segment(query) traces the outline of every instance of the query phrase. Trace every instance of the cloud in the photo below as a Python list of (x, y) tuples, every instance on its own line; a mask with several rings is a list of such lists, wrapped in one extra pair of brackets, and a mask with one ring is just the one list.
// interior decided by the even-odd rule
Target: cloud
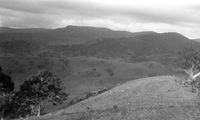
[[(199, 3), (198, 1), (194, 0), (194, 3), (189, 0), (178, 1), (171, 0), (165, 1), (160, 2), (160, 0), (148, 0), (150, 1), (142, 0), (138, 1), (134, 0), (106, 0), (108, 1), (100, 0), (39, 0), (1, 0), (0, 9), (0, 26), (21, 27), (38, 27), (53, 28), (62, 27), (70, 24), (79, 25), (86, 25), (104, 27), (108, 27), (114, 29), (120, 29), (129, 30), (133, 31), (154, 30), (158, 32), (169, 31), (175, 31), (180, 32), (185, 35), (189, 35), (191, 37), (200, 37), (197, 32), (200, 32), (199, 26), (200, 20), (199, 11), (198, 7), (191, 7)], [(194, 32), (196, 33), (188, 33), (190, 32)]]
[(39, 3), (39, 4), (36, 2), (28, 0), (24, 1), (25, 0), (1, 0), (1, 2), (0, 7), (3, 8), (11, 10), (13, 10), (13, 12), (15, 11), (19, 11), (31, 13), (42, 13), (44, 9), (43, 9), (41, 5), (43, 3)]

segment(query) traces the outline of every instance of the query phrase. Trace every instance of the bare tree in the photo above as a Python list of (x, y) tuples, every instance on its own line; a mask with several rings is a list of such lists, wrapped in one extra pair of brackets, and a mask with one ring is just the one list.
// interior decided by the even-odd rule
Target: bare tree
[(189, 75), (189, 82), (195, 81), (195, 83), (198, 76), (199, 78), (200, 74), (200, 53), (199, 51), (194, 49), (191, 47), (189, 48), (185, 48), (181, 51), (178, 54), (176, 61), (177, 64), (180, 69)]

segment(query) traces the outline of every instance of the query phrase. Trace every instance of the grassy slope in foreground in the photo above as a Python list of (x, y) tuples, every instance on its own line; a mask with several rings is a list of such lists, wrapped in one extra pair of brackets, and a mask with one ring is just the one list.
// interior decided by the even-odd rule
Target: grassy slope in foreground
[(152, 77), (131, 81), (122, 85), (116, 87), (102, 94), (92, 98), (86, 100), (72, 106), (68, 108), (57, 112), (58, 113), (43, 116), (39, 118), (30, 118), (36, 120), (91, 120), (89, 119), (96, 120), (142, 120), (187, 120), (200, 119), (200, 105), (197, 98), (196, 99), (196, 94), (189, 92), (187, 89), (175, 81), (179, 79), (175, 77), (169, 76), (162, 76), (158, 77)]

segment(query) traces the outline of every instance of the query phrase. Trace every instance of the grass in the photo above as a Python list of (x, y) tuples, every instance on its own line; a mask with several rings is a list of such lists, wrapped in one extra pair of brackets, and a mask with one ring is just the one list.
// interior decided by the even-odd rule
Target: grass
[(112, 89), (97, 96), (88, 99), (74, 105), (70, 107), (57, 112), (51, 115), (46, 115), (39, 118), (32, 118), (33, 120), (37, 119), (38, 120), (49, 120), (53, 119), (62, 120), (105, 120), (109, 119), (110, 120), (154, 120), (196, 120), (200, 118), (199, 113), (200, 115), (200, 104), (199, 100), (194, 93), (190, 92), (183, 86), (176, 82), (180, 78), (169, 76), (162, 76), (158, 77), (154, 77), (146, 78), (128, 82), (124, 84), (118, 86)]
[[(68, 58), (38, 57), (1, 57), (0, 60), (2, 66), (6, 73), (11, 75), (12, 79), (15, 83), (16, 91), (22, 83), (31, 75), (36, 74), (39, 70), (46, 69), (57, 75), (63, 80), (63, 84), (65, 85), (67, 93), (70, 93), (69, 101), (71, 101), (78, 98), (84, 94), (90, 92), (96, 91), (104, 88), (105, 87), (109, 88), (118, 85), (116, 84), (121, 84), (134, 79), (140, 78), (147, 77), (151, 74), (156, 75), (164, 74), (166, 71), (165, 66), (159, 67), (161, 63), (153, 62), (136, 63), (134, 64), (112, 61), (105, 60), (93, 57), (80, 57)], [(48, 113), (54, 111), (67, 107), (68, 101), (62, 106), (54, 107), (54, 106), (47, 104), (45, 108), (44, 113)], [(151, 68), (148, 66), (151, 65)]]

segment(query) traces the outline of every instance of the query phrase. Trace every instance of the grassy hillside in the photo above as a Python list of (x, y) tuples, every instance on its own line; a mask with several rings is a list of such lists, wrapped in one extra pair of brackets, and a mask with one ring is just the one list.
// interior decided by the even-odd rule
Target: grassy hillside
[(200, 43), (193, 41), (182, 35), (177, 33), (163, 33), (159, 34), (154, 32), (141, 32), (133, 33), (125, 31), (114, 31), (106, 28), (102, 28), (78, 26), (68, 26), (64, 28), (52, 29), (22, 29), (0, 28), (0, 66), (2, 66), (5, 73), (10, 75), (15, 83), (15, 87), (17, 91), (20, 85), (31, 75), (36, 74), (38, 71), (46, 69), (61, 78), (66, 89), (66, 93), (70, 93), (69, 101), (60, 106), (56, 107), (46, 104), (46, 108), (44, 112), (48, 113), (57, 110), (68, 107), (68, 102), (75, 103), (92, 92), (101, 90), (105, 88), (108, 89), (115, 87), (117, 85), (122, 84), (128, 81), (140, 78), (164, 75), (168, 75), (172, 73), (173, 69), (173, 60), (177, 51), (187, 46), (192, 46), (199, 49)]
[(160, 77), (152, 77), (131, 81), (124, 84), (116, 87), (104, 93), (92, 98), (86, 100), (72, 106), (63, 110), (57, 112), (53, 114), (46, 115), (39, 118), (31, 118), (31, 120), (56, 120), (86, 120), (90, 119), (97, 120), (107, 120), (109, 119), (118, 120), (150, 120), (195, 120), (199, 119), (199, 114), (200, 110), (199, 101), (194, 93), (189, 92), (188, 89), (176, 82), (179, 78), (168, 76), (162, 76)]
[[(66, 92), (70, 94), (70, 100), (76, 99), (76, 100), (88, 93), (99, 90), (105, 88), (111, 88), (117, 85), (117, 84), (121, 84), (133, 79), (141, 78), (151, 76), (163, 75), (168, 74), (168, 68), (160, 63), (153, 61), (149, 62), (137, 63), (133, 64), (121, 62), (105, 60), (93, 57), (85, 57), (63, 58), (52, 58), (30, 57), (0, 57), (0, 64), (3, 68), (4, 72), (10, 75), (15, 83), (15, 88), (18, 89), (20, 84), (21, 84), (31, 75), (36, 74), (40, 70), (46, 69), (57, 75), (58, 77), (62, 79), (63, 83), (66, 88)], [(67, 107), (64, 105), (57, 108), (51, 108), (52, 106), (49, 107), (45, 110), (53, 111), (61, 108)]]
[[(4, 72), (11, 75), (13, 80), (17, 82), (16, 88), (20, 87), (17, 85), (20, 84), (29, 76), (37, 73), (37, 71), (46, 69), (53, 72), (53, 73), (58, 75), (59, 77), (63, 79), (66, 84), (67, 88), (72, 89), (73, 92), (77, 91), (76, 88), (85, 88), (83, 89), (93, 90), (92, 88), (98, 89), (98, 88), (107, 86), (113, 86), (118, 83), (122, 83), (128, 80), (133, 79), (150, 76), (160, 75), (164, 74), (168, 70), (166, 66), (154, 61), (150, 62), (146, 62), (133, 64), (121, 62), (111, 61), (101, 59), (92, 57), (85, 57), (63, 58), (51, 58), (31, 57), (0, 57), (0, 64), (3, 68)], [(72, 84), (77, 87), (72, 87), (71, 88), (71, 84)], [(78, 93), (82, 91), (82, 89), (80, 89)]]

